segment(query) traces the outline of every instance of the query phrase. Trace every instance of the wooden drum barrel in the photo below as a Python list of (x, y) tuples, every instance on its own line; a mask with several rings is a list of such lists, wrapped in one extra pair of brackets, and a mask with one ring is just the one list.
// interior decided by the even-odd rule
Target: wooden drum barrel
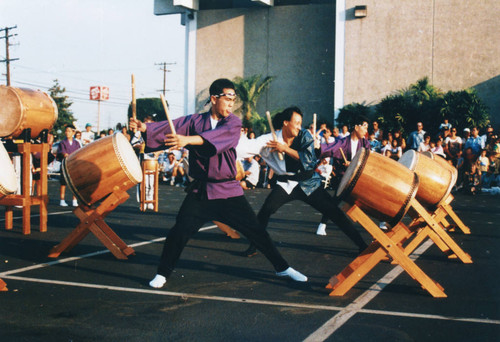
[(90, 205), (102, 199), (116, 190), (120, 189), (124, 191), (141, 182), (142, 180), (142, 172), (140, 164), (129, 142), (122, 133), (115, 133), (114, 135), (101, 138), (72, 153), (68, 157), (63, 160), (61, 168), (64, 177), (68, 186), (80, 202)]
[(452, 173), (448, 168), (444, 168), (440, 163), (424, 155), (413, 150), (409, 150), (403, 154), (399, 161), (403, 165), (413, 171), (418, 175), (420, 183), (416, 197), (419, 202), (423, 205), (430, 208), (434, 208), (440, 204), (449, 194), (453, 186), (452, 179)]
[(6, 196), (14, 193), (17, 189), (17, 180), (15, 170), (7, 151), (2, 143), (0, 143), (0, 163), (1, 167), (0, 178), (0, 200)]
[(150, 171), (154, 171), (156, 170), (158, 165), (158, 161), (155, 159), (145, 159), (147, 160), (143, 160), (144, 169)]
[(8, 137), (15, 138), (21, 135), (24, 129), (31, 128), (31, 138), (38, 137), (44, 129), (50, 130), (53, 126), (58, 117), (58, 111), (55, 103), (50, 96), (41, 91), (22, 88), (16, 88), (8, 86), (0, 86), (0, 137)]
[(458, 170), (444, 159), (444, 158), (429, 151), (425, 151), (427, 152), (422, 152), (422, 156), (423, 155), (432, 159), (439, 163), (440, 165), (449, 170), (452, 174), (452, 187), (456, 184), (458, 177)]
[(419, 182), (418, 177), (415, 173), (394, 160), (362, 148), (355, 155), (342, 178), (337, 191), (337, 196), (346, 201), (357, 205), (368, 214), (382, 221), (388, 222), (393, 226), (397, 224), (404, 216), (410, 207), (410, 202), (416, 195)]

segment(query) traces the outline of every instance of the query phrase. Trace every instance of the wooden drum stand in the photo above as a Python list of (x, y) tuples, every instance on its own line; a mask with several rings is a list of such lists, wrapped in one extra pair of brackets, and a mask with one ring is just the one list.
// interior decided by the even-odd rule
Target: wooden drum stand
[[(35, 205), (40, 206), (40, 219), (39, 228), (40, 232), (47, 232), (47, 226), (48, 185), (48, 174), (47, 169), (48, 161), (49, 145), (47, 142), (47, 129), (42, 132), (42, 144), (31, 144), (31, 129), (26, 129), (23, 133), (23, 143), (16, 144), (19, 153), (22, 155), (22, 187), (20, 195), (15, 194), (7, 196), (0, 200), (0, 205), (5, 205), (5, 228), (10, 231), (13, 227), (13, 206), (22, 206), (23, 216), (23, 223), (22, 232), (25, 236), (31, 233), (31, 206)], [(31, 152), (36, 152), (40, 153), (40, 165), (41, 169), (39, 182), (36, 196), (31, 196), (30, 190), (31, 160)]]
[[(353, 261), (341, 272), (337, 275), (332, 277), (326, 287), (332, 290), (330, 296), (342, 296), (348, 291), (379, 263), (389, 256), (398, 264), (415, 280), (434, 297), (446, 297), (443, 288), (429, 277), (408, 257), (426, 237), (430, 237), (443, 252), (455, 255), (464, 263), (472, 263), (470, 256), (461, 249), (438, 223), (443, 215), (444, 210), (438, 210), (431, 214), (415, 199), (411, 199), (408, 214), (412, 219), (411, 223), (407, 226), (400, 221), (389, 232), (385, 233), (374, 223), (362, 209), (355, 204), (346, 203), (343, 208), (347, 215), (355, 222), (360, 223), (375, 239), (366, 250)], [(402, 245), (413, 236), (415, 237), (406, 248)]]
[(80, 220), (80, 224), (59, 244), (52, 248), (48, 256), (52, 258), (57, 258), (63, 252), (69, 251), (91, 232), (98, 238), (105, 247), (109, 249), (112, 254), (118, 259), (127, 259), (128, 256), (136, 252), (130, 247), (104, 222), (104, 218), (119, 205), (125, 202), (129, 197), (125, 190), (118, 189), (106, 197), (97, 208), (91, 208), (81, 203), (73, 212)]

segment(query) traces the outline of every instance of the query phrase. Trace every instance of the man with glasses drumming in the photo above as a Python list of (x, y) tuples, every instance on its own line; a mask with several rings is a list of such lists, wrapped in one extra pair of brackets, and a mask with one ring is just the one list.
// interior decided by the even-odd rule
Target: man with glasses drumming
[(236, 96), (233, 83), (226, 79), (217, 79), (209, 88), (211, 108), (208, 112), (181, 117), (173, 121), (177, 135), (172, 134), (168, 121), (146, 124), (132, 118), (130, 120), (130, 127), (145, 133), (146, 148), (152, 151), (168, 148), (179, 149), (185, 147), (189, 150), (189, 174), (194, 180), (187, 189), (187, 194), (177, 215), (176, 222), (166, 238), (156, 276), (149, 284), (155, 288), (161, 288), (173, 271), (182, 251), (189, 240), (206, 222), (218, 221), (228, 225), (242, 233), (257, 246), (273, 265), (278, 276), (288, 277), (296, 281), (306, 282), (308, 278), (289, 266), (276, 248), (267, 232), (259, 226), (256, 216), (243, 194), (243, 190), (236, 178), (236, 147), (240, 138), (241, 120), (231, 112)]

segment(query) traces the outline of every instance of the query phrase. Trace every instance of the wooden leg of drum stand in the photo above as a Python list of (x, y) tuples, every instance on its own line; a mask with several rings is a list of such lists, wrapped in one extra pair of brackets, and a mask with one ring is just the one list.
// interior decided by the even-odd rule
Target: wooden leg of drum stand
[[(360, 275), (366, 274), (388, 254), (415, 280), (434, 297), (446, 297), (442, 287), (425, 274), (404, 252), (399, 241), (393, 240), (395, 234), (399, 234), (398, 239), (403, 236), (402, 240), (413, 233), (408, 228), (405, 234), (403, 224), (398, 224), (399, 228), (392, 234), (385, 234), (358, 206), (354, 205), (345, 213), (354, 221), (360, 223), (374, 238), (379, 245), (372, 243), (365, 252), (343, 271), (340, 276), (331, 278), (329, 287), (335, 288), (330, 294), (332, 296), (339, 296), (344, 294), (361, 279)], [(343, 280), (344, 276), (351, 271), (349, 276)], [(331, 284), (336, 281), (338, 283)]]
[(49, 257), (57, 258), (62, 252), (70, 250), (84, 238), (88, 233), (92, 232), (110, 251), (117, 259), (127, 259), (127, 256), (136, 252), (118, 237), (118, 236), (104, 221), (104, 217), (119, 205), (127, 200), (130, 196), (124, 191), (119, 191), (111, 194), (101, 203), (99, 207), (95, 209), (85, 208), (83, 209), (79, 207), (74, 210), (75, 215), (80, 219), (80, 223), (62, 242), (51, 249)]
[(6, 206), (5, 209), (5, 229), (8, 230), (12, 230), (13, 228), (13, 207), (11, 206)]
[[(410, 211), (410, 215), (416, 215), (411, 213), (413, 211), (426, 222), (427, 226), (444, 242), (463, 263), (472, 263), (472, 260), (469, 254), (465, 253), (447, 233), (436, 221), (418, 201), (414, 199), (412, 202)], [(429, 237), (433, 238), (433, 235), (429, 235)], [(437, 239), (435, 240), (432, 241), (437, 241)]]
[(157, 162), (156, 165), (154, 172), (154, 198), (153, 196), (154, 204), (154, 211), (157, 212), (158, 212), (158, 194), (159, 188), (158, 190), (159, 182), (159, 167)]
[(0, 281), (0, 291), (8, 291), (7, 286), (6, 288), (6, 284), (1, 278)]
[(441, 209), (446, 212), (446, 213), (455, 223), (462, 231), (465, 234), (471, 234), (470, 228), (464, 224), (460, 218), (458, 216), (453, 210), (450, 204), (454, 198), (450, 193), (442, 205), (440, 206), (440, 210)]

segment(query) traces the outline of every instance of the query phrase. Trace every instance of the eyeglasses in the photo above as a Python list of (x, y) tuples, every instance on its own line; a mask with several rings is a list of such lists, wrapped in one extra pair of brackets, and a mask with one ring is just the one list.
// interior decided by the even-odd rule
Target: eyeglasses
[(235, 101), (236, 99), (236, 93), (222, 93), (217, 95), (212, 95), (215, 96), (216, 98), (227, 97), (228, 100)]

